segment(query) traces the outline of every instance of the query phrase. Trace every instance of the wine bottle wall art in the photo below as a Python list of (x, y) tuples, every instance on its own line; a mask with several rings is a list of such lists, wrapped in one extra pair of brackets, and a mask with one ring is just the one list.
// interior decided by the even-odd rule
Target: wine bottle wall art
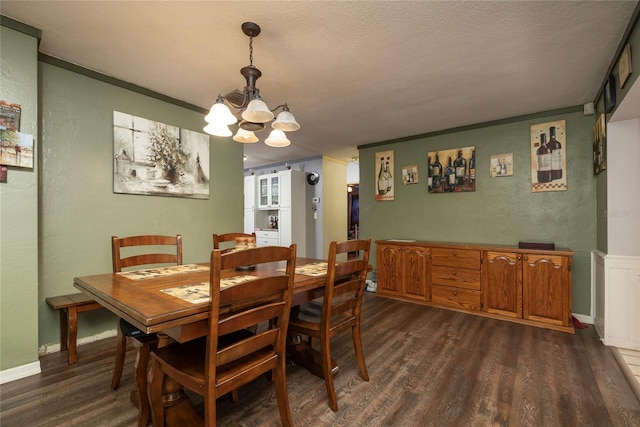
[(394, 200), (394, 182), (395, 172), (393, 167), (394, 163), (393, 150), (390, 150), (376, 153), (375, 162), (375, 183), (376, 181), (375, 190), (375, 201), (389, 201)]
[(428, 152), (427, 158), (428, 176), (428, 180), (427, 184), (429, 193), (444, 193), (467, 192), (475, 191), (476, 175), (476, 164), (475, 147), (465, 147), (452, 149), (442, 150), (435, 152)]
[(555, 121), (533, 125), (530, 128), (531, 172), (532, 192), (541, 192), (564, 191), (567, 189), (566, 171), (567, 173), (566, 154), (566, 120)]

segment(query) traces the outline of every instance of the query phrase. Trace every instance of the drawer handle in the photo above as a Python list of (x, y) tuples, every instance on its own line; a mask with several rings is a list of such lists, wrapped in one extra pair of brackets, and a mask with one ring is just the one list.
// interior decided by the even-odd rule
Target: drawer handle
[(457, 291), (453, 291), (453, 296), (457, 296), (458, 294), (458, 292)]
[(456, 271), (452, 271), (454, 272), (452, 273), (454, 276), (458, 274), (457, 273)]
[(453, 256), (457, 256), (457, 252), (454, 251), (453, 254)]

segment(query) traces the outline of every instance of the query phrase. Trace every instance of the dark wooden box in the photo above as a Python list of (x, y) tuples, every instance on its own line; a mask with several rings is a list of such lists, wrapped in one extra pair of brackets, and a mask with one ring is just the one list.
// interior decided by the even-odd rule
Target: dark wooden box
[(520, 241), (518, 247), (521, 249), (527, 249), (548, 250), (555, 250), (555, 244), (552, 242), (528, 242)]

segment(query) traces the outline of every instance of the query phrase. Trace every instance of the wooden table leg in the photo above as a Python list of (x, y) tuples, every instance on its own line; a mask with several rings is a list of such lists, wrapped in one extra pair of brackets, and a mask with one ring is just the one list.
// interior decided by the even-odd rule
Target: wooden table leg
[[(321, 354), (305, 341), (298, 337), (289, 344), (287, 350), (287, 354), (291, 361), (298, 365), (302, 366), (306, 368), (315, 375), (321, 378), (324, 378), (322, 367), (322, 358)], [(339, 366), (332, 358), (331, 362), (332, 368), (331, 372), (334, 377), (339, 373)]]
[[(202, 426), (203, 421), (196, 411), (191, 402), (184, 392), (183, 386), (168, 376), (165, 376), (163, 384), (163, 402), (165, 418), (165, 424), (170, 427), (179, 427)], [(158, 334), (158, 347), (164, 347), (173, 341), (170, 337), (160, 331)], [(151, 371), (151, 366), (149, 366), (148, 377), (148, 383), (150, 384), (153, 373)]]
[(68, 346), (68, 364), (75, 364), (77, 361), (77, 343), (78, 315), (78, 311), (76, 306), (72, 306), (67, 308), (67, 319), (68, 333), (67, 338)]

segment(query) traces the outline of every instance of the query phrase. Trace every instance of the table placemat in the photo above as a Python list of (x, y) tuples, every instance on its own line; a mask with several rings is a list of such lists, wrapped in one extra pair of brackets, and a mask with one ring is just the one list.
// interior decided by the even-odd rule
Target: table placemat
[(134, 280), (148, 279), (167, 276), (176, 274), (208, 271), (210, 267), (196, 264), (187, 264), (185, 265), (180, 265), (146, 269), (115, 273), (125, 277)]
[[(205, 303), (209, 301), (209, 282), (202, 282), (161, 290), (165, 293), (193, 304)], [(247, 275), (237, 276), (226, 279), (222, 279), (220, 285), (221, 289), (251, 280), (255, 279), (255, 276)]]
[[(315, 263), (308, 264), (295, 268), (295, 273), (304, 275), (313, 276), (321, 276), (327, 274), (327, 262), (317, 262)], [(278, 271), (287, 271), (283, 267), (282, 269), (278, 269)]]

